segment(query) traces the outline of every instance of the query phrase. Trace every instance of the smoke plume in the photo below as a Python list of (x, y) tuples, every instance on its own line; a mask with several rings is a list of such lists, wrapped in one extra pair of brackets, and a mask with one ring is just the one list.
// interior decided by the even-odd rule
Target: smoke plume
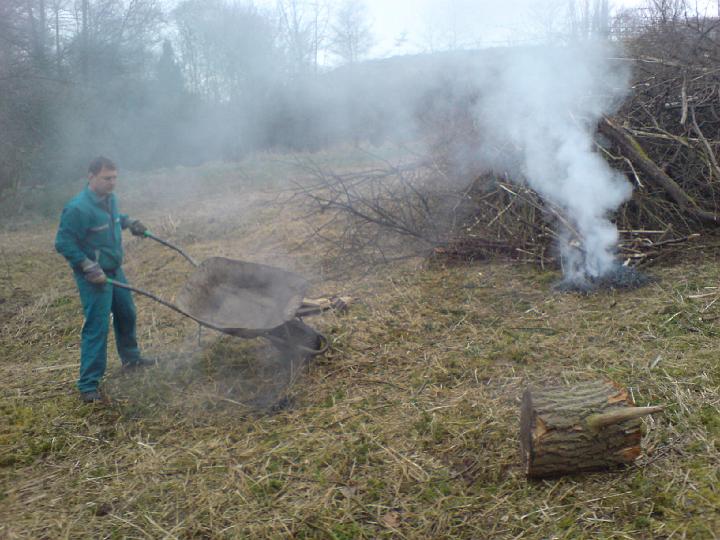
[(508, 170), (517, 178), (521, 179), (562, 212), (568, 223), (559, 226), (561, 256), (566, 280), (577, 281), (602, 276), (616, 265), (614, 254), (618, 238), (617, 229), (610, 220), (610, 214), (631, 195), (631, 186), (623, 176), (612, 169), (594, 149), (594, 136), (598, 120), (617, 106), (627, 91), (629, 74), (625, 68), (610, 60), (613, 51), (607, 43), (587, 42), (573, 46), (555, 47), (534, 47), (508, 50), (496, 56), (479, 76), (480, 96), (474, 111), (478, 129), (486, 143), (481, 150), (481, 162), (490, 168)]

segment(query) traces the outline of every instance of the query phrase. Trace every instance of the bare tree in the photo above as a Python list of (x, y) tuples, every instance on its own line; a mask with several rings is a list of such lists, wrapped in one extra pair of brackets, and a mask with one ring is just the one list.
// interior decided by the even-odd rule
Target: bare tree
[(329, 20), (329, 6), (327, 2), (317, 0), (313, 1), (293, 0), (277, 0), (277, 13), (279, 21), (279, 37), (289, 64), (289, 71), (294, 75), (308, 71), (318, 73), (319, 55), (327, 40)]
[(568, 0), (567, 17), (569, 28), (569, 34), (571, 38), (582, 38), (580, 39), (595, 37), (608, 38), (610, 31), (610, 8), (608, 0)]
[(365, 4), (360, 0), (344, 0), (335, 15), (333, 24), (331, 26), (331, 37), (329, 50), (339, 58), (343, 64), (355, 64), (365, 56), (373, 46), (374, 42)]
[(175, 9), (174, 18), (179, 30), (179, 47), (182, 64), (194, 91), (216, 101), (236, 100), (252, 88), (261, 93), (269, 80), (274, 77), (273, 71), (278, 65), (275, 41), (276, 34), (269, 20), (254, 7), (237, 2), (227, 3), (217, 0), (186, 0)]

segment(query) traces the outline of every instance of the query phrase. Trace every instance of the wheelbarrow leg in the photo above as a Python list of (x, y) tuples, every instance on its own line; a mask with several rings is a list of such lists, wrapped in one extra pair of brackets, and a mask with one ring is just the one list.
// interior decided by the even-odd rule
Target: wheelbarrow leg
[(271, 342), (281, 356), (286, 366), (287, 372), (287, 384), (270, 409), (273, 414), (292, 406), (294, 400), (291, 394), (291, 390), (303, 371), (302, 368), (314, 357), (325, 352), (328, 347), (328, 340), (324, 335), (316, 331), (297, 317), (268, 332), (265, 337), (270, 338)]
[(299, 319), (293, 319), (284, 324), (268, 332), (274, 339), (272, 339), (273, 345), (282, 353), (292, 357), (297, 355), (301, 355), (305, 361), (314, 356), (324, 353), (328, 347), (328, 341), (326, 337), (303, 322)]

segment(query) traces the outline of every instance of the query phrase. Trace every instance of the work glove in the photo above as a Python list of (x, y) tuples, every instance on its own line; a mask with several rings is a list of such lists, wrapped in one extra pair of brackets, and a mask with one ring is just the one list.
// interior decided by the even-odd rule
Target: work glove
[(86, 259), (81, 265), (84, 277), (87, 281), (93, 284), (100, 285), (106, 283), (107, 279), (106, 275), (100, 266), (97, 262), (91, 261)]
[(139, 220), (135, 220), (129, 223), (129, 229), (133, 236), (144, 237), (145, 232), (147, 231), (147, 227)]

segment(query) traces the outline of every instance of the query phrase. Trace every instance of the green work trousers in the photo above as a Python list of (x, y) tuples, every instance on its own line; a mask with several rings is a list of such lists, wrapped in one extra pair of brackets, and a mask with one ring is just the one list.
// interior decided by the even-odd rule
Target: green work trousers
[[(99, 285), (91, 284), (80, 274), (75, 272), (75, 278), (79, 291), (85, 319), (82, 330), (80, 375), (77, 384), (80, 393), (97, 390), (99, 383), (105, 372), (107, 360), (107, 340), (109, 329), (109, 320), (112, 312), (115, 340), (118, 353), (123, 364), (138, 362), (140, 354), (136, 338), (136, 311), (130, 291), (109, 284)], [(121, 268), (112, 272), (106, 272), (108, 276), (119, 282), (128, 283)]]

